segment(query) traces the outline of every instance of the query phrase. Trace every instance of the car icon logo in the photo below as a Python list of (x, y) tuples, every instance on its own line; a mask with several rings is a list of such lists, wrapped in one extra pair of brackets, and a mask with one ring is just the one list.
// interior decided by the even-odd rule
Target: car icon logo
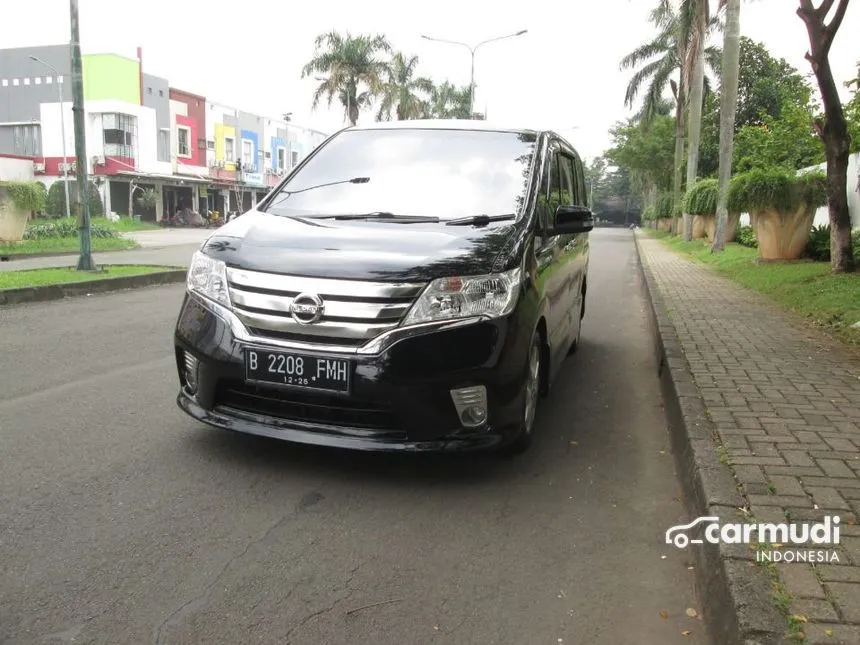
[(703, 543), (702, 539), (692, 539), (684, 532), (700, 524), (707, 523), (709, 524), (719, 522), (719, 517), (708, 516), (706, 517), (700, 517), (687, 524), (674, 526), (667, 530), (665, 538), (667, 544), (672, 544), (680, 549), (686, 548), (690, 543), (697, 544)]
[(291, 303), (289, 309), (293, 319), (300, 324), (312, 324), (317, 322), (322, 318), (324, 311), (324, 301), (316, 294), (302, 293), (295, 297)]

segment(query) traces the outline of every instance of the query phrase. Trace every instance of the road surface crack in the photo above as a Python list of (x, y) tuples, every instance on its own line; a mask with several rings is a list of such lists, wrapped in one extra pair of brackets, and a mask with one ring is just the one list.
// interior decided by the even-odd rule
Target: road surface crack
[[(282, 516), (259, 537), (247, 543), (245, 547), (237, 554), (229, 559), (210, 583), (206, 585), (201, 593), (186, 602), (170, 614), (155, 630), (154, 641), (156, 645), (165, 645), (168, 629), (177, 625), (184, 621), (191, 614), (206, 606), (209, 595), (235, 561), (242, 559), (254, 546), (263, 542), (289, 519), (305, 509), (300, 501), (296, 506), (293, 511)], [(310, 547), (316, 542), (312, 541)]]

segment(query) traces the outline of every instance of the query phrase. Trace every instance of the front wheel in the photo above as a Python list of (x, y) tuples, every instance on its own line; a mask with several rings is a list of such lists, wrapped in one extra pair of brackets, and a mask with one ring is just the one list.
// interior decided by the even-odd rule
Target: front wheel
[(506, 447), (505, 451), (512, 454), (521, 454), (529, 448), (533, 439), (537, 405), (540, 394), (541, 380), (542, 346), (539, 334), (535, 332), (532, 341), (528, 360), (524, 399), (519, 432), (513, 442)]

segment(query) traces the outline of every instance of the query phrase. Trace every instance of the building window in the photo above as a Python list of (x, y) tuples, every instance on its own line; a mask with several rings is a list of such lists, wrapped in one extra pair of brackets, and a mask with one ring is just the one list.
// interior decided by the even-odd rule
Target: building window
[(40, 143), (40, 125), (20, 125), (12, 127), (13, 141), (13, 154), (22, 155), (35, 156), (41, 154)]
[(246, 139), (242, 139), (242, 164), (245, 169), (250, 169), (254, 166), (253, 149), (253, 141)]
[(24, 78), (23, 81), (25, 86), (29, 86), (30, 84), (30, 79), (28, 78)]
[(57, 83), (61, 84), (64, 82), (64, 78), (62, 75), (58, 75), (60, 76), (57, 76)]
[(13, 78), (13, 86), (19, 86), (20, 82), (19, 79), (15, 78), (14, 80)]
[(163, 90), (159, 90), (159, 96), (162, 97), (164, 96), (164, 94)]
[(277, 148), (277, 166), (278, 170), (284, 170), (286, 166), (286, 149), (282, 146)]
[(53, 77), (49, 76), (48, 75), (45, 79), (45, 83), (48, 84), (53, 84)]
[(299, 155), (298, 151), (291, 151), (291, 167), (295, 167), (298, 163), (299, 159)]
[(152, 87), (147, 87), (147, 93), (148, 95), (152, 95)]
[(190, 148), (191, 132), (189, 127), (185, 126), (177, 126), (177, 152), (179, 157), (190, 158), (191, 156)]
[(137, 120), (135, 116), (119, 113), (103, 113), (102, 118), (104, 137), (104, 152), (105, 156), (136, 158)]
[(35, 77), (34, 80), (35, 85), (41, 85), (42, 80), (41, 77)]
[(2, 87), (7, 87), (8, 85), (8, 79), (2, 79), (2, 82), (0, 82), (1, 85), (2, 83)]
[(235, 162), (234, 149), (234, 139), (230, 137), (225, 137), (225, 161), (230, 162)]

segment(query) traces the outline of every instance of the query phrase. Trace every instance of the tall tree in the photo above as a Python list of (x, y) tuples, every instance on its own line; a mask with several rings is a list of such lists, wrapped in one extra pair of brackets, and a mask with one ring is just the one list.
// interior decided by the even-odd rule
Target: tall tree
[(390, 52), (391, 48), (385, 37), (381, 35), (366, 35), (352, 36), (348, 31), (345, 36), (335, 32), (318, 35), (315, 41), (315, 52), (311, 60), (303, 67), (302, 78), (315, 74), (325, 74), (326, 78), (318, 78), (320, 84), (314, 93), (312, 107), (316, 108), (322, 98), (326, 96), (329, 107), (336, 95), (344, 107), (346, 117), (353, 126), (357, 123), (361, 109), (371, 105), (374, 97), (380, 94), (388, 67), (386, 61), (380, 58), (380, 54)]
[(733, 141), (737, 107), (740, 49), (740, 0), (720, 0), (720, 8), (726, 8), (726, 23), (724, 35), (721, 92), (719, 153), (719, 185), (716, 216), (716, 227), (711, 251), (722, 251), (725, 246), (725, 233), (728, 216), (728, 201), (729, 185), (732, 169)]
[[(848, 5), (848, 0), (823, 0), (816, 9), (811, 0), (801, 0), (797, 13), (806, 25), (811, 46), (806, 55), (818, 82), (824, 109), (824, 118), (815, 120), (815, 128), (824, 143), (827, 163), (827, 191), (831, 229), (831, 272), (836, 273), (849, 273), (855, 270), (852, 248), (850, 215), (847, 194), (847, 177), (850, 141), (846, 120), (829, 61), (829, 53), (833, 40), (841, 25)], [(836, 4), (830, 23), (826, 19)]]
[[(687, 0), (683, 9), (690, 14), (686, 21), (689, 25), (689, 41), (685, 66), (690, 72), (690, 94), (688, 120), (688, 143), (686, 185), (691, 186), (695, 183), (698, 172), (698, 166), (704, 92), (705, 45), (708, 36), (710, 19), (709, 0)], [(692, 216), (684, 210), (683, 215), (683, 239), (687, 241), (692, 240)]]
[[(639, 47), (622, 59), (621, 70), (639, 67), (629, 81), (625, 96), (625, 105), (632, 107), (642, 87), (648, 83), (642, 106), (635, 118), (647, 124), (657, 116), (667, 86), (671, 89), (675, 106), (675, 158), (673, 178), (673, 190), (676, 205), (680, 205), (683, 183), (687, 94), (691, 76), (690, 60), (687, 55), (690, 38), (692, 7), (697, 0), (682, 0), (677, 9), (673, 0), (660, 0), (650, 15), (650, 20), (657, 28), (657, 35), (649, 42)], [(716, 72), (719, 68), (719, 51), (711, 46), (704, 49), (705, 63)], [(716, 27), (719, 22), (713, 19), (708, 22), (709, 29)]]
[(377, 118), (379, 120), (390, 120), (393, 108), (397, 120), (416, 119), (421, 117), (426, 110), (426, 103), (433, 90), (433, 84), (430, 79), (422, 77), (415, 77), (419, 57), (415, 56), (406, 57), (402, 52), (397, 52), (392, 56), (387, 73), (387, 78), (381, 88), (381, 102)]

